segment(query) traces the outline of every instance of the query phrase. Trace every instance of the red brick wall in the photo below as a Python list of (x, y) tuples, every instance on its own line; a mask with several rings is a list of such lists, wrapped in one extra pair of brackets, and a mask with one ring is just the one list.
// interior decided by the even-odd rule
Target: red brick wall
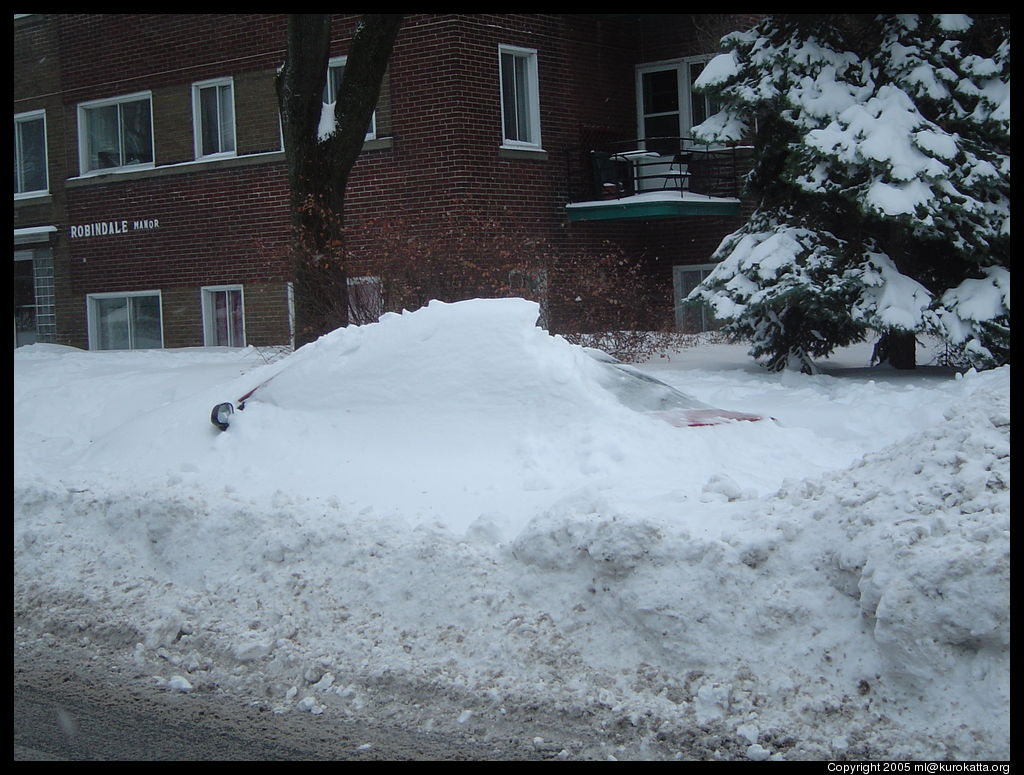
[[(373, 260), (391, 248), (395, 233), (382, 240), (374, 222), (407, 236), (427, 235), (464, 224), (466, 241), (476, 237), (489, 250), (510, 255), (543, 249), (549, 256), (601, 255), (610, 242), (647, 264), (660, 284), (674, 263), (703, 262), (733, 225), (718, 219), (683, 219), (670, 223), (568, 224), (564, 213), (570, 190), (569, 162), (592, 137), (625, 139), (635, 135), (634, 66), (638, 62), (707, 52), (707, 22), (699, 30), (688, 17), (676, 14), (671, 24), (618, 17), (551, 14), (411, 14), (400, 32), (378, 110), (378, 134), (387, 139), (364, 151), (355, 168), (346, 200), (346, 227), (354, 274), (370, 271)], [(77, 173), (76, 107), (80, 102), (146, 90), (152, 91), (157, 169), (147, 174), (71, 181), (67, 194), (67, 220), (52, 219), (61, 229), (59, 260), (67, 292), (58, 310), (58, 324), (72, 335), (66, 341), (84, 346), (85, 294), (158, 288), (164, 292), (166, 345), (200, 344), (198, 288), (204, 284), (242, 283), (246, 288), (247, 334), (260, 331), (283, 342), (287, 308), (280, 296), (287, 275), (280, 256), (288, 233), (284, 173), (280, 159), (226, 168), (206, 164), (191, 171), (158, 169), (192, 160), (191, 83), (231, 75), (235, 82), (239, 155), (279, 150), (280, 143), (273, 77), (284, 56), (285, 16), (280, 14), (150, 15), (67, 14), (58, 17), (61, 60), (63, 142), (50, 140), (73, 178)], [(538, 50), (543, 156), (511, 158), (502, 151), (498, 49), (500, 43)], [(68, 224), (159, 218), (159, 229), (116, 236), (68, 240)], [(346, 54), (356, 15), (337, 15), (332, 32), (331, 56)], [(259, 301), (266, 323), (255, 326), (248, 317)], [(671, 281), (664, 288), (671, 304)]]
[[(58, 326), (66, 343), (87, 347), (86, 294), (158, 289), (162, 292), (165, 346), (202, 345), (200, 286), (239, 283), (245, 288), (247, 338), (250, 344), (282, 343), (288, 340), (286, 273), (282, 257), (287, 234), (286, 184), (281, 163), (250, 165), (243, 163), (225, 170), (207, 164), (191, 172), (156, 170), (143, 176), (113, 176), (74, 181), (67, 193), (66, 219), (59, 218), (58, 259), (66, 290), (58, 301)], [(230, 76), (234, 78), (238, 151), (240, 155), (281, 150), (273, 77), (284, 56), (285, 16), (280, 14), (66, 14), (58, 16), (65, 126), (57, 156), (68, 161), (69, 175), (78, 175), (77, 104), (147, 90), (153, 94), (154, 147), (157, 166), (194, 160), (191, 84), (199, 80)], [(160, 227), (104, 237), (70, 238), (70, 226), (100, 222), (157, 219)]]
[(61, 14), (62, 82), (69, 99), (80, 101), (115, 96), (120, 93), (188, 83), (233, 73), (277, 68), (283, 61), (285, 18), (283, 14)]
[[(520, 228), (540, 227), (548, 235), (564, 221), (567, 152), (581, 143), (581, 129), (588, 124), (612, 125), (613, 130), (627, 132), (632, 121), (613, 123), (609, 118), (632, 101), (632, 64), (617, 51), (583, 37), (594, 30), (580, 30), (581, 20), (566, 21), (559, 15), (448, 15), (413, 15), (403, 27), (390, 69), (391, 97), (390, 104), (394, 151), (364, 154), (358, 164), (348, 195), (349, 217), (357, 223), (362, 211), (377, 213), (384, 207), (427, 224), (455, 206), (481, 215), (513, 217)], [(507, 44), (538, 49), (541, 89), (541, 129), (546, 158), (507, 158), (500, 153), (501, 135), (498, 44)], [(582, 78), (578, 70), (607, 71), (598, 78)]]
[[(594, 137), (625, 139), (635, 136), (634, 67), (637, 62), (714, 52), (720, 34), (745, 26), (742, 21), (702, 19), (698, 29), (690, 16), (678, 15), (668, 24), (577, 15), (414, 15), (404, 24), (390, 69), (394, 150), (363, 155), (348, 193), (346, 221), (357, 273), (371, 273), (374, 252), (387, 251), (363, 228), (391, 219), (395, 230), (407, 234), (435, 232), (461, 220), (468, 231), (492, 223), (503, 245), (496, 253), (525, 255), (538, 250), (570, 257), (588, 255), (597, 258), (619, 249), (645, 265), (661, 292), (660, 309), (652, 311), (652, 318), (672, 319), (672, 265), (707, 262), (720, 241), (743, 222), (738, 218), (692, 218), (640, 223), (567, 224), (564, 209), (569, 197), (569, 162), (581, 146)], [(541, 90), (541, 135), (546, 158), (505, 158), (499, 151), (501, 131), (497, 54), (499, 43), (537, 49)], [(489, 233), (480, 243), (494, 249), (496, 237)]]
[[(384, 211), (393, 215), (397, 227), (428, 232), (450, 222), (453, 212), (464, 218), (468, 229), (482, 222), (496, 222), (507, 227), (510, 251), (529, 248), (529, 243), (542, 239), (570, 251), (572, 238), (566, 231), (564, 207), (568, 200), (567, 167), (570, 154), (579, 149), (587, 132), (597, 128), (623, 137), (632, 131), (633, 53), (631, 46), (633, 23), (604, 21), (584, 16), (474, 14), (466, 15), (413, 15), (403, 26), (390, 70), (394, 151), (363, 154), (348, 193), (346, 220), (354, 249), (371, 254), (373, 247), (360, 241), (360, 224)], [(500, 43), (538, 50), (542, 144), (546, 157), (509, 158), (499, 150), (502, 138), (498, 54)]]
[(191, 85), (197, 81), (230, 76), (235, 77), (237, 141), (239, 154), (280, 150), (280, 136), (273, 79), (276, 68), (283, 64), (286, 20), (283, 14), (59, 14), (59, 27), (64, 110), (69, 129), (65, 132), (63, 154), (68, 160), (71, 175), (78, 174), (77, 104), (151, 90), (156, 164), (176, 164), (194, 158)]
[[(68, 227), (102, 222), (128, 223), (127, 231), (119, 234), (73, 237), (66, 231), (71, 253), (72, 301), (61, 313), (82, 320), (86, 294), (94, 293), (160, 289), (164, 295), (165, 344), (170, 347), (202, 344), (199, 288), (204, 285), (241, 284), (246, 288), (246, 326), (251, 345), (287, 342), (287, 307), (283, 290), (287, 279), (283, 260), (287, 238), (286, 181), (282, 165), (263, 165), (187, 174), (160, 175), (137, 180), (82, 184), (68, 191)], [(255, 320), (256, 310), (250, 307), (250, 286), (278, 286), (280, 305), (271, 321), (265, 309)], [(158, 221), (156, 228), (134, 229), (135, 221)]]

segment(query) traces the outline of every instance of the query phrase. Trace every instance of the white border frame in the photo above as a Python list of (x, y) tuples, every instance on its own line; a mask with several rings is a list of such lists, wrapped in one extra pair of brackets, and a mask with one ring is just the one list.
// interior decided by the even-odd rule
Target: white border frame
[[(87, 317), (87, 327), (89, 350), (105, 352), (119, 350), (100, 350), (96, 345), (98, 337), (96, 313), (95, 313), (93, 301), (97, 299), (108, 298), (120, 298), (150, 296), (158, 296), (160, 308), (160, 348), (138, 348), (142, 349), (163, 349), (165, 341), (162, 296), (162, 292), (158, 289), (152, 290), (92, 293), (86, 295)], [(130, 347), (128, 351), (133, 351), (137, 348)], [(131, 341), (131, 333), (129, 329), (129, 338)]]
[[(503, 44), (498, 44), (498, 82), (501, 117), (500, 129), (502, 140), (500, 147), (504, 149), (538, 151), (543, 150), (542, 144), (539, 91), (540, 93), (538, 60), (539, 56), (537, 49), (527, 48)], [(505, 106), (502, 85), (502, 54), (507, 54), (527, 60), (528, 78), (526, 99), (528, 103), (530, 130), (531, 136), (535, 139), (528, 142), (510, 139), (505, 136)]]
[(223, 284), (217, 285), (201, 286), (200, 291), (204, 347), (223, 346), (228, 346), (211, 344), (214, 324), (213, 311), (210, 304), (211, 298), (209, 294), (226, 291), (237, 291), (241, 294), (242, 316), (242, 343), (231, 346), (244, 348), (247, 342), (245, 306), (245, 292), (242, 284)]
[[(44, 157), (44, 169), (46, 184), (44, 189), (36, 189), (29, 191), (14, 193), (14, 200), (27, 199), (48, 195), (50, 191), (49, 166), (48, 129), (45, 109), (39, 109), (20, 113), (14, 114), (14, 123), (27, 122), (39, 117), (43, 120), (44, 141), (43, 145)], [(15, 135), (15, 143), (18, 139), (17, 128), (13, 127)]]
[[(194, 158), (198, 161), (202, 161), (236, 157), (238, 144), (237, 131), (237, 114), (236, 95), (233, 77), (227, 76), (192, 83), (191, 89), (192, 99), (192, 122), (194, 145)], [(202, 88), (226, 86), (231, 86), (232, 112), (231, 122), (234, 141), (234, 148), (229, 151), (221, 151), (211, 154), (202, 154), (202, 125), (201, 108), (199, 93)]]
[[(79, 176), (84, 177), (126, 171), (131, 171), (155, 168), (156, 157), (153, 101), (152, 92), (148, 90), (111, 98), (107, 98), (79, 103), (76, 107), (77, 115), (78, 145)], [(134, 164), (90, 170), (86, 170), (88, 158), (86, 138), (87, 138), (85, 114), (86, 110), (137, 101), (148, 99), (150, 104), (150, 132), (153, 161), (145, 163)]]

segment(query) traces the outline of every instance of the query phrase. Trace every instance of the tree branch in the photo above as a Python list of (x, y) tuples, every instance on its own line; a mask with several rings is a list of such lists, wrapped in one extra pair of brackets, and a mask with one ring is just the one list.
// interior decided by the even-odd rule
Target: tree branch
[(403, 16), (399, 14), (366, 14), (358, 24), (350, 46), (344, 74), (335, 106), (336, 129), (331, 139), (331, 165), (337, 177), (336, 183), (342, 192), (347, 184), (348, 175), (361, 150), (367, 129), (378, 102), (383, 80)]

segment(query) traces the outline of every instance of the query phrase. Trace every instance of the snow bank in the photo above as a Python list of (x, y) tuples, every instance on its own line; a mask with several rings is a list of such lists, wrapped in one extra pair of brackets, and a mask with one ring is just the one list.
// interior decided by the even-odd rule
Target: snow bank
[[(228, 693), (274, 710), (357, 716), (499, 740), (523, 729), (578, 758), (1004, 758), (1009, 751), (1009, 368), (962, 376), (834, 369), (832, 376), (774, 375), (752, 368), (738, 345), (687, 351), (646, 370), (715, 405), (770, 414), (779, 421), (679, 429), (624, 409), (604, 391), (588, 355), (533, 326), (537, 309), (523, 301), (438, 305), (329, 335), (283, 360), (264, 365), (252, 349), (93, 353), (36, 345), (15, 353), (15, 638), (86, 642), (111, 663), (171, 690)], [(275, 374), (224, 434), (207, 422), (212, 403), (236, 397)]]

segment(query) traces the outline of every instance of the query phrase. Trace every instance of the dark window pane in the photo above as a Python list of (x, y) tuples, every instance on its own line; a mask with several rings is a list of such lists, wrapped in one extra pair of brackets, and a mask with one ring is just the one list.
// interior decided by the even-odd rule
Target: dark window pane
[(124, 165), (134, 164), (149, 163), (153, 161), (152, 146), (152, 136), (150, 116), (150, 103), (148, 99), (124, 103), (121, 106), (121, 114), (124, 149)]
[(645, 137), (649, 138), (662, 137), (678, 137), (680, 133), (679, 114), (668, 114), (668, 115), (648, 117), (644, 120)]
[(696, 81), (704, 67), (704, 63), (694, 63), (690, 65), (690, 88), (691, 110), (691, 126), (695, 126), (706, 120), (708, 116), (707, 101), (703, 94), (697, 92), (693, 89), (693, 85)]
[(694, 90), (693, 85), (705, 67), (706, 63), (691, 63), (690, 68), (690, 75), (691, 109), (692, 126), (698, 125), (720, 110), (719, 105), (705, 95)]
[(15, 192), (41, 191), (47, 189), (46, 164), (45, 131), (44, 119), (40, 118), (18, 122), (15, 140)]
[(113, 349), (130, 349), (128, 306), (128, 298), (120, 297), (118, 298), (100, 298), (94, 300), (95, 322), (98, 349), (106, 350)]
[(528, 97), (529, 93), (528, 78), (528, 60), (524, 57), (515, 57), (516, 85), (516, 104), (517, 122), (519, 130), (519, 140), (526, 142), (533, 142), (531, 127), (532, 123), (529, 113), (530, 107)]
[(156, 295), (150, 296), (138, 296), (128, 297), (131, 304), (131, 314), (133, 349), (162, 347), (160, 308), (160, 298)]
[(84, 110), (86, 125), (86, 145), (87, 165), (89, 170), (102, 169), (121, 166), (119, 114), (117, 105), (103, 106)]
[(31, 344), (37, 341), (34, 265), (32, 260), (14, 261), (15, 338), (17, 346)]
[(342, 65), (331, 68), (330, 73), (331, 95), (331, 102), (336, 102), (340, 93), (341, 85), (343, 80), (345, 67)]
[(504, 130), (505, 138), (509, 140), (521, 140), (518, 126), (517, 93), (515, 71), (515, 57), (507, 53), (501, 53), (501, 60), (502, 101), (504, 117)]
[(217, 87), (207, 87), (199, 90), (200, 100), (201, 150), (201, 155), (208, 155), (220, 152), (219, 112), (218, 108)]
[(671, 112), (679, 110), (677, 73), (675, 69), (643, 73), (643, 108), (645, 114), (651, 114)]

